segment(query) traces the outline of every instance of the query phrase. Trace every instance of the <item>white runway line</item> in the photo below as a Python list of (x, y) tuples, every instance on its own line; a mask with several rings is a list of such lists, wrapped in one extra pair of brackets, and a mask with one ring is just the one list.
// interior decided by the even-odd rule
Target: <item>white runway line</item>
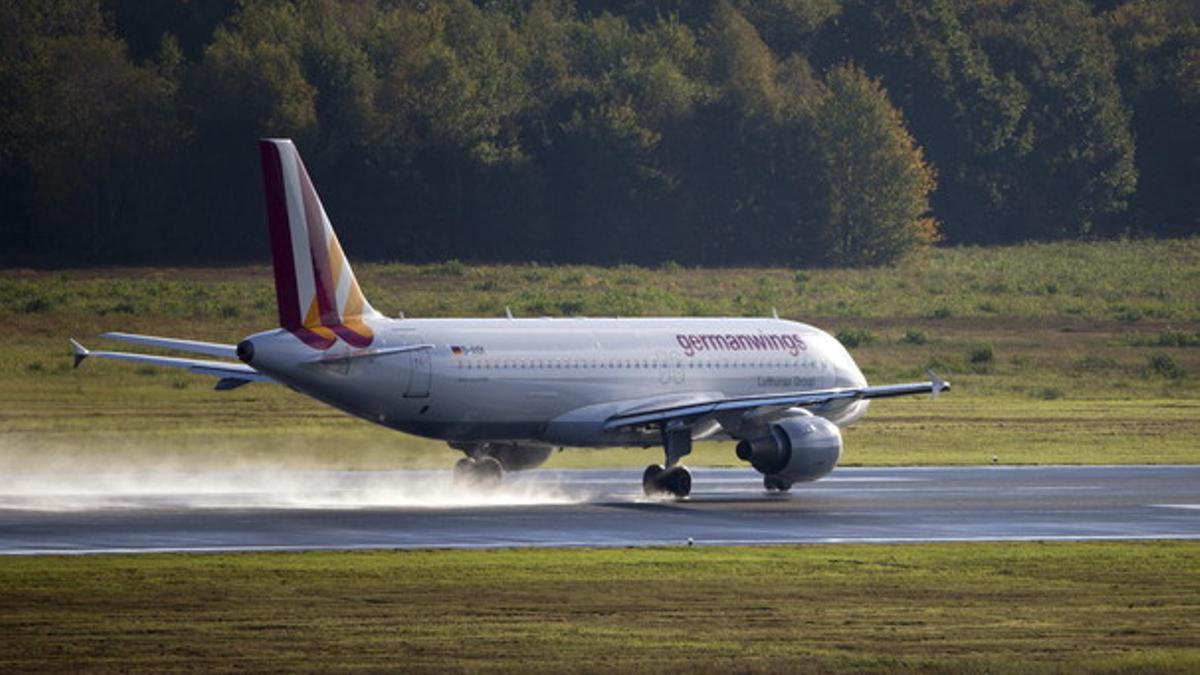
[(1151, 504), (1147, 506), (1158, 508), (1168, 508), (1175, 509), (1196, 510), (1200, 510), (1200, 504)]

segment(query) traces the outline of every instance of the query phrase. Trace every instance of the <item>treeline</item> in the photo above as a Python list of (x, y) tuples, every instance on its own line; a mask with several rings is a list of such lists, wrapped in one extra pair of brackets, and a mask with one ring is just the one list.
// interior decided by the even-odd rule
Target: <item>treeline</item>
[(1200, 10), (1190, 0), (896, 0), (633, 0), (357, 1), (0, 0), (0, 260), (9, 264), (242, 261), (267, 258), (256, 138), (285, 135), (296, 140), (351, 257), (381, 260), (461, 259), (654, 264), (879, 264), (931, 242), (995, 243), (1031, 240), (1200, 233)]

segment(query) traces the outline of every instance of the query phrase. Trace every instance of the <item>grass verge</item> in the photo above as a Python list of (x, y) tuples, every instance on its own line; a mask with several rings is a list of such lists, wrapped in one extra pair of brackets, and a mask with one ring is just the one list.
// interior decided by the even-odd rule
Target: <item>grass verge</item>
[(1196, 672), (1200, 664), (1200, 545), (1181, 542), (1127, 542), (565, 550), (525, 550), (3, 558), (0, 566), (0, 671), (73, 670), (94, 672), (190, 670), (520, 672), (610, 671), (811, 672), (847, 669), (872, 672), (1134, 672), (1157, 671)]

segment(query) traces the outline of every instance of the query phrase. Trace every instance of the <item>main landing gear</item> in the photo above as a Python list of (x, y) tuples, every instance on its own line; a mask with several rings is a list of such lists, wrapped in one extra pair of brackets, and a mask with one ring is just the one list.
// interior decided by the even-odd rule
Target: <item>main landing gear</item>
[(692, 478), (688, 469), (679, 463), (680, 459), (690, 453), (692, 441), (690, 428), (683, 426), (672, 427), (668, 422), (662, 431), (665, 459), (664, 465), (649, 465), (643, 475), (643, 488), (645, 496), (654, 496), (669, 495), (678, 498), (683, 498), (689, 495), (692, 484)]
[(477, 488), (489, 488), (494, 487), (500, 483), (504, 472), (501, 463), (493, 457), (484, 455), (477, 458), (471, 457), (461, 459), (454, 465), (453, 476), (455, 484)]
[(764, 488), (769, 492), (775, 493), (776, 492), (782, 493), (790, 490), (792, 486), (791, 482), (772, 475), (767, 475), (763, 477)]

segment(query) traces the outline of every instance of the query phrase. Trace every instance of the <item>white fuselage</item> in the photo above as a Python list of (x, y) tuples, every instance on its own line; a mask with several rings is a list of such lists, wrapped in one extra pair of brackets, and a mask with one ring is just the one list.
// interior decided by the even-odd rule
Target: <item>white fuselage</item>
[[(612, 415), (645, 405), (684, 404), (712, 399), (792, 391), (866, 386), (865, 378), (841, 344), (825, 332), (802, 323), (773, 319), (650, 318), (646, 319), (372, 319), (369, 324), (375, 334), (373, 351), (416, 344), (430, 346), (416, 351), (350, 359), (338, 358), (355, 351), (342, 343), (321, 354), (284, 329), (252, 335), (256, 369), (300, 391), (357, 416), (413, 434), (455, 442), (518, 441), (577, 447), (659, 443), (660, 438), (650, 430), (604, 431), (602, 422)], [(866, 412), (867, 401), (838, 402), (809, 411), (845, 427)], [(720, 430), (716, 424), (693, 431), (698, 439)]]

